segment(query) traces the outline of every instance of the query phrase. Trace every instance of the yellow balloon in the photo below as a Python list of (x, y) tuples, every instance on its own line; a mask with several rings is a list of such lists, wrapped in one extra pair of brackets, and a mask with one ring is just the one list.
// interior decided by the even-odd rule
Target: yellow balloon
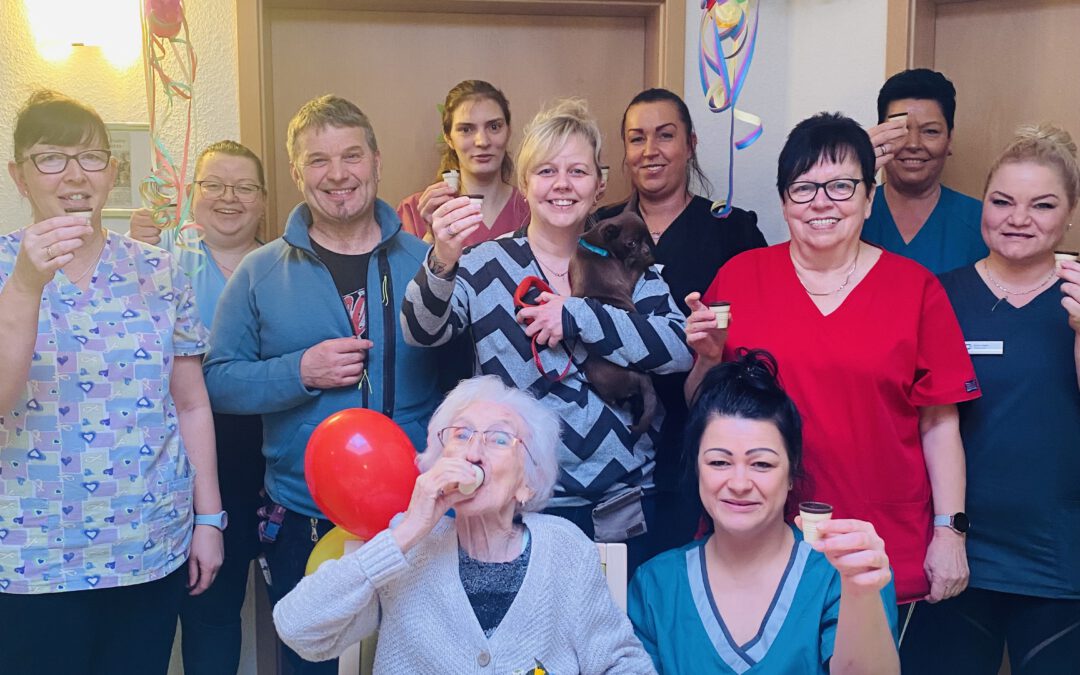
[(345, 553), (346, 542), (355, 541), (363, 542), (363, 540), (339, 526), (335, 526), (317, 542), (309, 557), (305, 570), (305, 576), (310, 575), (316, 571), (321, 564), (329, 560), (340, 559)]

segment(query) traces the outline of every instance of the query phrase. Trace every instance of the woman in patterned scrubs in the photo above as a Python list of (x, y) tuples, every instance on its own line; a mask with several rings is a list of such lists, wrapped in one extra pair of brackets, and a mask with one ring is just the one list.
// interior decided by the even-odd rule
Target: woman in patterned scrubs
[(166, 673), (180, 600), (185, 592), (200, 593), (210, 585), (222, 560), (222, 534), (215, 526), (193, 526), (193, 514), (220, 513), (212, 419), (200, 366), (207, 333), (199, 320), (189, 280), (165, 252), (104, 230), (100, 215), (118, 171), (103, 122), (92, 109), (53, 91), (34, 93), (17, 115), (9, 173), (31, 208), (34, 223), (0, 238), (0, 670), (13, 673)]

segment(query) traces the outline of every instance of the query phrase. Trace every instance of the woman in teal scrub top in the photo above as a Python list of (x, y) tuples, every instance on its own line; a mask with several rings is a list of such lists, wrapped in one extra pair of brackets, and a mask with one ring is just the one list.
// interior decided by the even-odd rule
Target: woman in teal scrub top
[(751, 351), (712, 369), (705, 377), (691, 410), (686, 439), (696, 461), (700, 497), (715, 529), (707, 538), (661, 554), (640, 568), (630, 586), (628, 611), (636, 632), (661, 675), (675, 673), (855, 673), (896, 674), (900, 672), (895, 642), (896, 603), (885, 545), (870, 523), (856, 520), (830, 520), (817, 525), (821, 538), (812, 544), (784, 520), (785, 502), (801, 467), (801, 419), (792, 401), (778, 383), (776, 360), (766, 352)]

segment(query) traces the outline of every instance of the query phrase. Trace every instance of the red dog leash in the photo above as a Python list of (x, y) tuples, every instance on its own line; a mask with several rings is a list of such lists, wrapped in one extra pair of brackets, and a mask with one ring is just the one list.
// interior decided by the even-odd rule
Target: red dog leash
[[(535, 289), (538, 295), (545, 292), (554, 293), (553, 289), (541, 278), (534, 276), (528, 276), (521, 281), (514, 293), (514, 304), (516, 309), (537, 306), (544, 303), (542, 301), (534, 303), (525, 298)], [(561, 382), (567, 375), (573, 362), (572, 357), (568, 349), (563, 345), (568, 358), (568, 362), (562, 373), (557, 376), (553, 377), (546, 372), (540, 360), (536, 336), (534, 335), (531, 342), (531, 350), (536, 368), (545, 378), (552, 382)]]

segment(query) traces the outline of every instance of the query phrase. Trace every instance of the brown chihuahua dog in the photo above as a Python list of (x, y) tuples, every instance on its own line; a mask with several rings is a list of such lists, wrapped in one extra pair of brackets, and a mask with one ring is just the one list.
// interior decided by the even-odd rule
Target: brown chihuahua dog
[[(650, 236), (647, 226), (636, 211), (635, 197), (620, 214), (598, 222), (583, 234), (570, 263), (570, 281), (573, 296), (592, 299), (631, 312), (636, 311), (632, 298), (634, 288), (644, 272), (654, 261), (648, 242)], [(648, 430), (657, 411), (657, 398), (650, 376), (645, 373), (615, 364), (599, 356), (590, 355), (581, 367), (587, 379), (603, 400), (612, 405), (629, 405), (634, 422), (630, 427), (631, 432), (641, 434)]]

